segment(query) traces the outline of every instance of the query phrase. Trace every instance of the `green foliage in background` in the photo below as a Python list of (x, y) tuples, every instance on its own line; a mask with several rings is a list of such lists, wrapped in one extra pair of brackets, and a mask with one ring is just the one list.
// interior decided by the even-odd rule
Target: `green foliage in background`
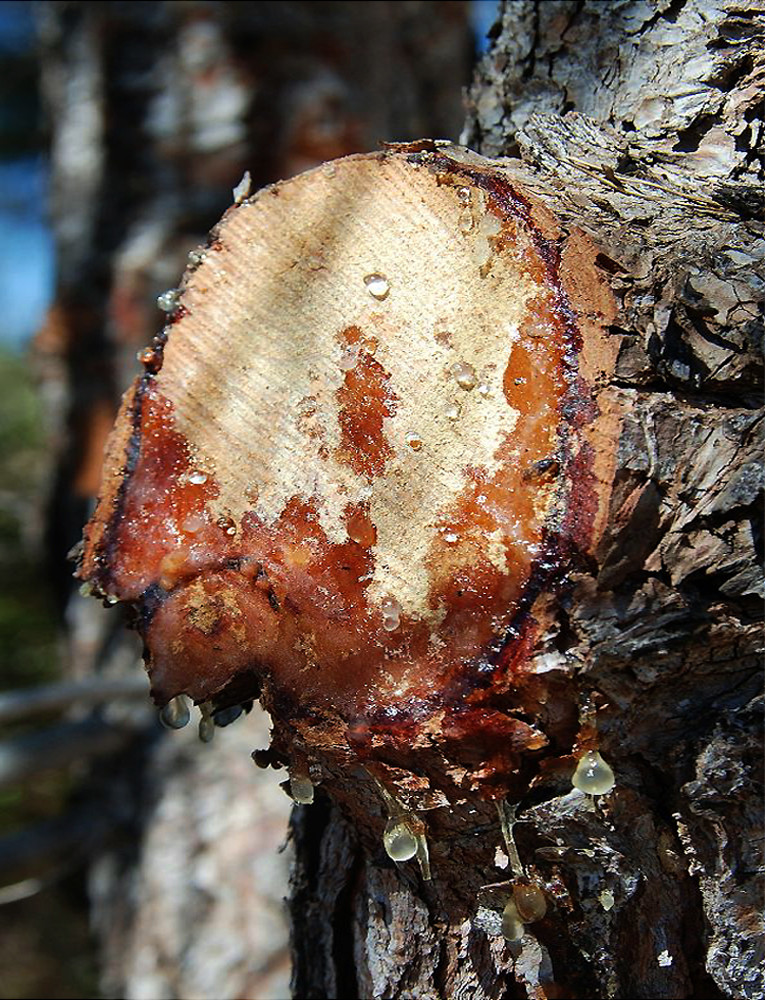
[(30, 685), (56, 679), (59, 666), (56, 642), (55, 612), (47, 583), (43, 551), (43, 518), (47, 485), (44, 437), (40, 404), (28, 367), (23, 358), (0, 349), (0, 687), (6, 688)]
[[(58, 621), (47, 575), (44, 551), (44, 518), (49, 482), (49, 445), (44, 428), (40, 401), (27, 361), (18, 355), (0, 348), (0, 690), (51, 682), (59, 678), (60, 662), (57, 643)], [(0, 1000), (48, 996), (61, 1000), (98, 996), (94, 949), (90, 940), (82, 882), (77, 872), (51, 879), (47, 870), (16, 872), (15, 880), (41, 875), (46, 886), (41, 892), (0, 908)], [(20, 782), (0, 789), (0, 837), (28, 828), (65, 812), (77, 778), (68, 771), (51, 771), (38, 774), (33, 781)], [(0, 734), (0, 739), (7, 739), (28, 728), (23, 722)]]

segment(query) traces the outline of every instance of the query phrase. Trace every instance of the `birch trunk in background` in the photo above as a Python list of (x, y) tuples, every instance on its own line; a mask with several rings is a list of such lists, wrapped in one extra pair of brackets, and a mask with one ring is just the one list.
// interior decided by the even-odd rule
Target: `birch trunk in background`
[(609, 331), (619, 355), (609, 390), (622, 419), (608, 524), (594, 561), (574, 574), (551, 650), (561, 676), (574, 683), (579, 707), (596, 704), (600, 745), (617, 778), (614, 793), (600, 807), (562, 781), (539, 785), (516, 804), (519, 857), (555, 903), (518, 945), (508, 945), (499, 932), (499, 917), (482, 906), (481, 886), (508, 878), (503, 869), (486, 865), (487, 847), (503, 846), (498, 823), (482, 822), (467, 805), (454, 805), (432, 884), (363, 850), (357, 832), (364, 816), (343, 814), (326, 798), (293, 816), (296, 857), (292, 888), (294, 995), (302, 997), (650, 997), (762, 997), (762, 638), (762, 472), (763, 126), (765, 7), (726, 0), (505, 3), (492, 45), (473, 82), (464, 142), (490, 157), (510, 156), (512, 174), (562, 219), (565, 240), (590, 238), (619, 308)]
[[(80, 678), (141, 670), (139, 644), (124, 631), (122, 616), (78, 595), (65, 554), (78, 540), (98, 488), (104, 442), (122, 392), (139, 367), (134, 357), (164, 324), (156, 297), (178, 282), (188, 255), (232, 201), (232, 189), (249, 170), (253, 189), (343, 154), (376, 148), (381, 140), (432, 134), (457, 137), (463, 118), (462, 89), (468, 81), (473, 43), (465, 3), (112, 3), (52, 2), (39, 5), (43, 83), (50, 127), (53, 225), (57, 249), (58, 282), (55, 303), (34, 348), (58, 463), (50, 507), (48, 551), (66, 621), (69, 673)], [(135, 997), (285, 996), (288, 977), (284, 912), (286, 857), (278, 847), (286, 839), (289, 799), (250, 761), (250, 751), (267, 743), (267, 718), (258, 711), (205, 748), (189, 732), (166, 737), (131, 708), (134, 737), (126, 754), (94, 769), (87, 794), (98, 800), (105, 832), (90, 850), (94, 926), (101, 945), (105, 995)], [(123, 724), (127, 710), (117, 704), (105, 715)]]

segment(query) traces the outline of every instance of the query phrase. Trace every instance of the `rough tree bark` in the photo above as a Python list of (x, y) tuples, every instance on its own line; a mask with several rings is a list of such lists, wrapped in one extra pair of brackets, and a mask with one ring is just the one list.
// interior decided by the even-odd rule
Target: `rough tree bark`
[[(369, 772), (342, 770), (331, 733), (289, 730), (290, 708), (271, 697), (277, 727), (272, 761), (308, 748), (326, 778), (313, 806), (298, 809), (293, 822), (296, 857), (292, 896), (294, 991), (300, 997), (761, 996), (762, 950), (756, 847), (760, 840), (760, 620), (762, 370), (755, 351), (761, 336), (763, 7), (689, 1), (673, 3), (517, 3), (505, 5), (501, 27), (476, 83), (466, 141), (493, 156), (512, 154), (500, 166), (512, 181), (560, 220), (541, 227), (568, 296), (591, 261), (612, 291), (615, 309), (589, 278), (581, 282), (595, 298), (570, 300), (580, 325), (606, 320), (615, 362), (598, 384), (597, 445), (615, 464), (600, 480), (608, 514), (589, 546), (581, 544), (546, 602), (531, 605), (537, 628), (531, 654), (515, 681), (517, 700), (504, 698), (505, 730), (487, 716), (487, 729), (468, 727), (455, 738), (451, 773), (435, 782), (431, 752), (445, 734), (417, 744), (420, 760), (400, 746), (370, 754), (376, 779), (424, 811), (434, 877), (426, 881), (411, 863), (395, 866), (381, 851), (384, 801)], [(512, 883), (526, 878), (543, 890), (548, 911), (514, 942), (503, 940), (499, 916)], [(617, 784), (595, 802), (570, 783), (577, 757), (597, 746), (614, 770)], [(551, 737), (547, 749), (529, 742), (527, 753), (465, 763), (465, 754), (504, 731), (515, 740), (528, 719)], [(514, 838), (503, 834), (484, 781), (500, 771), (515, 814)], [(106, 590), (115, 580), (98, 561), (100, 532), (116, 507), (92, 528), (86, 571)], [(164, 565), (159, 586), (169, 594), (188, 568), (176, 560)], [(424, 146), (412, 162), (447, 172), (438, 149)], [(164, 383), (176, 404), (183, 402), (172, 357)], [(193, 307), (203, 291), (192, 277), (188, 286)], [(159, 664), (154, 646), (155, 679), (173, 668)]]
[(601, 249), (596, 261), (615, 296), (619, 311), (609, 331), (619, 350), (611, 386), (624, 408), (608, 523), (594, 560), (572, 572), (551, 646), (574, 703), (595, 699), (600, 746), (616, 773), (615, 791), (597, 807), (559, 778), (519, 796), (515, 831), (522, 861), (538, 876), (556, 902), (517, 949), (480, 923), (481, 885), (507, 877), (492, 866), (494, 848), (502, 843), (496, 820), (473, 801), (453, 806), (439, 828), (438, 873), (431, 884), (368, 851), (364, 816), (325, 797), (293, 818), (297, 856), (291, 901), (296, 996), (471, 997), (529, 996), (752, 997), (762, 995), (761, 769), (760, 632), (762, 584), (761, 345), (763, 286), (763, 9), (762, 4), (679, 2), (506, 3), (493, 45), (474, 84), (465, 142), (491, 156), (511, 154), (513, 174), (557, 213), (569, 242), (583, 229)]

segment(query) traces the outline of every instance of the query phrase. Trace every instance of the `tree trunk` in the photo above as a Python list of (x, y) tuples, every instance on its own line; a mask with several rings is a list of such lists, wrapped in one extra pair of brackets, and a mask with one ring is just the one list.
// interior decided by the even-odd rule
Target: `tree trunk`
[[(315, 795), (308, 779), (322, 778), (314, 803), (296, 810), (291, 904), (295, 994), (300, 997), (617, 997), (761, 996), (762, 947), (755, 847), (760, 837), (763, 7), (685, 3), (509, 3), (473, 91), (465, 141), (491, 157), (510, 156), (492, 163), (427, 142), (345, 162), (353, 192), (331, 180), (341, 168), (278, 187), (229, 213), (196, 272), (190, 274), (168, 333), (145, 356), (146, 373), (125, 403), (108, 469), (123, 478), (119, 490), (110, 477), (91, 526), (82, 573), (105, 593), (136, 602), (159, 701), (189, 689), (204, 706), (203, 732), (210, 717), (261, 685), (276, 728), (262, 763), (289, 763), (295, 798)], [(147, 524), (168, 531), (170, 508), (208, 531), (194, 494), (231, 499), (243, 485), (228, 442), (275, 477), (295, 473), (291, 446), (280, 461), (277, 409), (247, 425), (251, 411), (238, 408), (254, 385), (273, 404), (273, 384), (263, 375), (294, 359), (294, 350), (249, 366), (243, 344), (248, 324), (275, 331), (270, 347), (302, 346), (311, 331), (327, 336), (326, 316), (345, 307), (342, 280), (319, 299), (323, 311), (291, 317), (292, 295), (313, 260), (280, 235), (303, 217), (288, 210), (362, 196), (350, 255), (378, 246), (396, 268), (392, 237), (406, 228), (405, 250), (438, 270), (438, 282), (417, 271), (423, 292), (408, 302), (434, 316), (453, 244), (419, 242), (430, 226), (459, 220), (455, 199), (485, 195), (478, 217), (465, 224), (507, 264), (516, 245), (519, 292), (507, 272), (494, 303), (475, 275), (468, 284), (453, 271), (476, 317), (509, 308), (531, 280), (547, 306), (544, 344), (517, 383), (570, 381), (559, 398), (539, 400), (566, 429), (558, 458), (526, 466), (505, 454), (492, 488), (508, 489), (517, 473), (556, 522), (555, 566), (516, 564), (528, 575), (497, 616), (506, 632), (502, 646), (470, 661), (482, 677), (406, 728), (394, 711), (348, 719), (354, 695), (325, 652), (343, 628), (314, 628), (315, 648), (292, 647), (296, 663), (327, 670), (300, 673), (292, 702), (284, 695), (274, 617), (290, 626), (319, 606), (231, 547), (249, 530), (261, 547), (283, 544), (293, 583), (312, 561), (298, 543), (323, 544), (317, 517), (308, 509), (274, 537), (263, 529), (263, 496), (249, 498), (255, 516), (216, 520), (217, 558), (202, 585), (208, 600), (192, 607), (190, 553), (159, 548), (136, 572), (129, 546), (144, 547), (145, 537), (130, 533), (129, 513), (156, 504)], [(372, 342), (347, 326), (342, 347), (373, 403), (361, 410), (353, 394), (361, 391), (349, 375), (337, 391), (369, 481), (389, 459), (377, 426), (394, 413)], [(406, 342), (394, 283), (369, 273), (364, 284), (396, 320), (381, 329), (398, 350), (398, 375), (434, 391), (415, 338)], [(213, 671), (240, 655), (237, 631), (258, 647), (262, 676), (229, 688)], [(419, 612), (444, 611), (434, 629), (455, 619), (462, 588)], [(249, 581), (253, 595), (248, 618), (225, 603)], [(465, 612), (444, 658), (482, 623)], [(362, 549), (374, 545), (374, 533), (363, 519), (348, 535)], [(376, 594), (394, 632), (412, 624)], [(183, 647), (187, 673), (173, 642), (190, 639), (192, 626), (211, 640)], [(259, 267), (226, 299), (238, 270), (257, 257)], [(461, 528), (478, 549), (489, 544), (463, 517)], [(312, 224), (300, 234), (305, 244), (323, 239)], [(223, 445), (212, 433), (232, 411)], [(482, 256), (480, 278), (500, 279)], [(251, 289), (266, 274), (269, 299)], [(322, 439), (305, 409), (308, 438)], [(191, 455), (219, 463), (197, 470)], [(240, 321), (227, 329), (222, 304)], [(416, 841), (418, 869), (403, 841)], [(407, 445), (418, 453), (423, 442), (409, 434)]]
[(588, 234), (600, 250), (595, 259), (619, 306), (609, 334), (619, 351), (608, 389), (621, 415), (608, 518), (593, 559), (577, 567), (559, 601), (549, 650), (567, 703), (547, 707), (596, 725), (598, 744), (617, 777), (613, 793), (594, 799), (573, 789), (563, 773), (548, 775), (517, 796), (515, 833), (521, 865), (547, 893), (548, 913), (513, 944), (501, 936), (499, 913), (508, 896), (481, 890), (509, 878), (507, 849), (494, 812), (476, 797), (427, 814), (434, 878), (424, 882), (411, 864), (397, 866), (369, 847), (380, 820), (364, 815), (365, 797), (338, 807), (330, 794), (292, 816), (296, 857), (292, 885), (293, 993), (301, 997), (762, 997), (763, 944), (757, 847), (761, 842), (761, 653), (762, 371), (756, 350), (762, 337), (763, 259), (763, 6), (683, 0), (672, 3), (519, 2), (507, 4), (473, 88), (464, 141), (490, 156), (511, 155), (506, 168), (563, 221), (562, 248)]

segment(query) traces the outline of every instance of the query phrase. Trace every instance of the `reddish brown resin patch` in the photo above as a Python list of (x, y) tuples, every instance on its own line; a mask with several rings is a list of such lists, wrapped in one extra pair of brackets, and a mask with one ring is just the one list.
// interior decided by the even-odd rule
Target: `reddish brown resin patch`
[(338, 418), (342, 435), (338, 455), (339, 460), (356, 472), (370, 480), (383, 473), (387, 461), (393, 454), (393, 450), (384, 433), (384, 421), (395, 414), (396, 398), (390, 387), (390, 375), (372, 355), (361, 339), (361, 331), (352, 326), (340, 338), (346, 349), (354, 352), (355, 367), (346, 372), (343, 385), (336, 392), (339, 407)]

